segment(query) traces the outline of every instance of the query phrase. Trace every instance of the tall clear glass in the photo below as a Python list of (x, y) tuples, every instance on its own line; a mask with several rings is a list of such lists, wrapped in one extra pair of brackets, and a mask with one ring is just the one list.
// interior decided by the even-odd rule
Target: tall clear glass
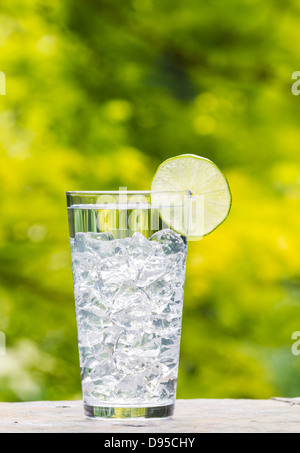
[(125, 190), (116, 192), (67, 192), (67, 200), (79, 350), (84, 411), (87, 417), (114, 418), (154, 418), (171, 416), (174, 409), (178, 369), (187, 246), (188, 201), (190, 194), (186, 192), (130, 192)]

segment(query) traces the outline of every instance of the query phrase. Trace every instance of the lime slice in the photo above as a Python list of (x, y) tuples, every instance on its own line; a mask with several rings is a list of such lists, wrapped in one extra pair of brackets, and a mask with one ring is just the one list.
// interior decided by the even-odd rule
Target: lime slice
[[(161, 217), (166, 223), (180, 233), (186, 235), (188, 230), (188, 238), (191, 240), (198, 240), (210, 233), (220, 225), (227, 218), (231, 205), (231, 195), (229, 186), (227, 180), (217, 166), (212, 161), (196, 155), (186, 154), (171, 158), (163, 162), (158, 168), (155, 174), (152, 182), (151, 191), (162, 191), (166, 193), (162, 194), (155, 194), (151, 197), (158, 202), (163, 196), (165, 206), (174, 201), (174, 191), (189, 194), (186, 198), (184, 211), (178, 208), (171, 212), (163, 207), (160, 210)], [(182, 223), (182, 219), (186, 212), (188, 212), (188, 221)]]

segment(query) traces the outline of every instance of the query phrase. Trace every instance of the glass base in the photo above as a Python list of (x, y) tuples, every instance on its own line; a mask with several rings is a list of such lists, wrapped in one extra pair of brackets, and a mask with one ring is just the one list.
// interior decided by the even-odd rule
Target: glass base
[(137, 418), (141, 419), (156, 418), (164, 418), (172, 416), (174, 411), (174, 404), (166, 405), (162, 406), (146, 407), (111, 407), (105, 406), (101, 407), (97, 406), (92, 406), (84, 403), (84, 412), (87, 417), (91, 418), (114, 419), (128, 419)]

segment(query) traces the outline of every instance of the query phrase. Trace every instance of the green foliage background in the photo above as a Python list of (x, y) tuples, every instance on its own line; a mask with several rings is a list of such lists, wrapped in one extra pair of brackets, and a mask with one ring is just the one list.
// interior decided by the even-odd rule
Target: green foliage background
[(299, 125), (300, 99), (291, 93), (293, 71), (300, 70), (299, 50), (300, 8), (298, 0), (239, 1), (119, 0), (14, 0), (0, 5), (0, 70), (6, 74), (7, 94), (0, 99), (0, 329), (6, 336), (6, 355), (0, 357), (0, 400), (7, 401), (81, 398), (80, 379), (65, 194), (65, 190), (139, 189), (148, 189), (157, 166), (166, 158), (184, 153), (193, 153), (212, 159), (226, 173), (233, 195), (232, 211), (226, 222), (211, 235), (189, 245), (178, 390), (178, 398), (267, 398), (278, 395), (296, 396), (300, 394), (300, 358), (291, 354), (292, 332), (300, 330), (300, 130)]

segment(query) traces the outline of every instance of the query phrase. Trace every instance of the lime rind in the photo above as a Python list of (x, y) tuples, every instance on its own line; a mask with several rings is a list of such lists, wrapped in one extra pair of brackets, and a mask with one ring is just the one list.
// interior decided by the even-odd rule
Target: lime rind
[[(189, 240), (199, 240), (204, 236), (208, 235), (224, 222), (228, 215), (232, 204), (232, 198), (231, 193), (227, 179), (213, 162), (206, 158), (191, 154), (185, 154), (168, 159), (159, 166), (154, 176), (151, 188), (152, 191), (189, 191), (192, 195), (189, 201), (190, 205), (189, 232), (184, 228), (179, 229), (180, 234), (188, 235)], [(163, 220), (173, 228), (172, 220), (174, 219), (178, 221), (182, 215), (182, 210), (176, 209), (172, 219), (164, 209), (160, 209), (160, 213)]]

